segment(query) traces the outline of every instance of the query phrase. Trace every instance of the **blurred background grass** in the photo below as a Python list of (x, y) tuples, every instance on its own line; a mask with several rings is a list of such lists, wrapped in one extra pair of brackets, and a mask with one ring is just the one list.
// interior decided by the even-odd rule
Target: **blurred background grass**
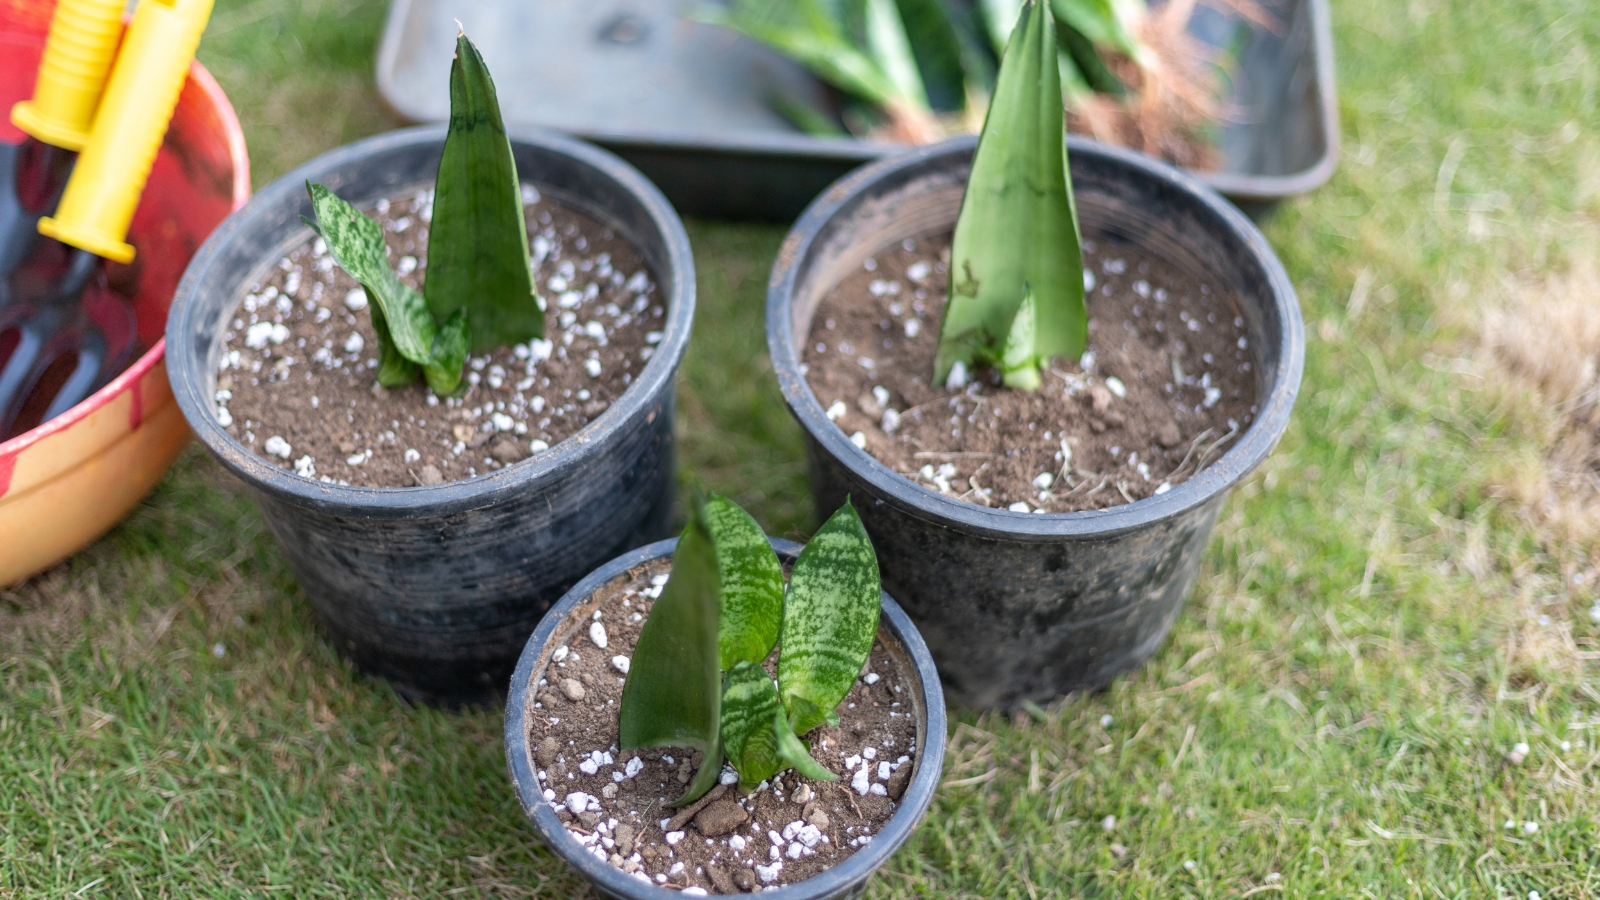
[[(923, 827), (868, 889), (871, 897), (1235, 896), (1582, 897), (1600, 896), (1599, 689), (1591, 542), (1557, 538), (1514, 488), (1539, 479), (1554, 414), (1481, 363), (1479, 314), (1600, 250), (1600, 142), (1595, 134), (1600, 8), (1580, 0), (1347, 0), (1334, 5), (1345, 155), (1331, 185), (1280, 210), (1264, 227), (1297, 285), (1308, 324), (1308, 369), (1295, 420), (1276, 455), (1229, 501), (1196, 593), (1157, 658), (1098, 695), (1069, 697), (1036, 716), (957, 715), (945, 788)], [(0, 896), (567, 896), (584, 890), (525, 826), (505, 774), (497, 709), (453, 714), (411, 707), (351, 669), (317, 637), (311, 613), (247, 496), (194, 448), (128, 522), (77, 558), (0, 598)], [(681, 469), (746, 505), (771, 533), (802, 536), (811, 523), (800, 436), (783, 407), (764, 352), (762, 292), (782, 227), (692, 221), (701, 308), (679, 383)], [(201, 53), (245, 122), (257, 186), (327, 148), (389, 127), (372, 87), (373, 56), (386, 5), (376, 0), (221, 0)]]

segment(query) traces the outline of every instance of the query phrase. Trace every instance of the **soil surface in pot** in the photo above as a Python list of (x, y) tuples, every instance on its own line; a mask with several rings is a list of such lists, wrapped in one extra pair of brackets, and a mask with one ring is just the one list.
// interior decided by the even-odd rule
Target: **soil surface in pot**
[(656, 748), (630, 753), (617, 749), (617, 722), (625, 671), (643, 623), (671, 568), (667, 559), (637, 567), (604, 587), (565, 624), (528, 716), (529, 734), (544, 795), (573, 837), (597, 857), (640, 879), (697, 893), (737, 893), (801, 881), (839, 863), (873, 838), (892, 815), (914, 772), (916, 729), (911, 683), (878, 641), (864, 670), (839, 709), (839, 727), (822, 726), (805, 736), (817, 761), (840, 776), (836, 782), (814, 782), (787, 770), (740, 798), (732, 768), (725, 766), (721, 783), (701, 800), (679, 811), (666, 806), (681, 795), (700, 762), (699, 752)]
[(1036, 393), (1004, 389), (998, 372), (980, 368), (963, 388), (930, 385), (948, 282), (949, 233), (904, 242), (870, 259), (822, 298), (802, 354), (808, 383), (830, 417), (857, 445), (907, 478), (962, 501), (1020, 511), (1061, 513), (1110, 507), (1166, 492), (1218, 457), (1248, 426), (1257, 412), (1255, 358), (1235, 302), (1162, 260), (1122, 245), (1084, 244), (1089, 322), (1088, 349), (1080, 361), (1056, 360)]
[[(225, 334), (218, 364), (217, 415), (228, 432), (270, 463), (312, 479), (370, 487), (408, 487), (465, 479), (509, 466), (556, 445), (602, 414), (628, 387), (654, 351), (666, 318), (660, 291), (635, 247), (591, 218), (523, 186), (523, 193), (537, 286), (547, 304), (545, 339), (470, 357), (464, 391), (456, 397), (438, 398), (422, 383), (386, 391), (375, 383), (377, 344), (364, 290), (336, 264), (321, 238), (308, 241), (279, 260), (263, 283), (251, 285)], [(410, 287), (422, 290), (433, 191), (426, 189), (380, 202), (366, 212), (382, 223), (397, 273)]]

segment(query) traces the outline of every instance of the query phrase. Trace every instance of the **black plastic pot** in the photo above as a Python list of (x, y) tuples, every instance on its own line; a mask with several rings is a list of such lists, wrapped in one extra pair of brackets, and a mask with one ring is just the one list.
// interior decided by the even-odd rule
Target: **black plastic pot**
[(853, 445), (825, 413), (801, 371), (800, 348), (819, 300), (867, 257), (907, 238), (950, 232), (956, 219), (976, 140), (966, 137), (859, 169), (819, 196), (789, 233), (769, 281), (767, 328), (769, 351), (787, 403), (806, 432), (817, 509), (833, 509), (851, 495), (878, 552), (885, 589), (901, 600), (928, 642), (952, 699), (974, 708), (1011, 707), (1025, 700), (1046, 701), (1068, 691), (1097, 688), (1149, 658), (1161, 643), (1197, 577), (1205, 545), (1228, 490), (1264, 460), (1284, 432), (1301, 378), (1304, 353), (1302, 321), (1291, 282), (1263, 236), (1238, 209), (1188, 175), (1137, 153), (1069, 137), (1071, 172), (1084, 236), (1106, 245), (1131, 245), (1206, 278), (1213, 288), (1237, 297), (1257, 360), (1259, 414), (1222, 458), (1164, 494), (1110, 509), (1066, 514), (1024, 514), (961, 502), (906, 479)]
[[(505, 745), (513, 786), (525, 813), (543, 842), (583, 875), (599, 895), (624, 900), (669, 900), (682, 896), (679, 891), (643, 882), (596, 858), (565, 830), (550, 804), (543, 797), (528, 736), (527, 712), (534, 701), (534, 689), (549, 663), (549, 654), (564, 641), (570, 630), (587, 622), (595, 591), (632, 568), (672, 555), (677, 542), (674, 538), (632, 551), (607, 563), (574, 587), (551, 609), (528, 640), (511, 681), (505, 716)], [(817, 900), (860, 897), (869, 877), (908, 839), (930, 805), (941, 776), (947, 726), (943, 694), (933, 660), (915, 626), (887, 592), (882, 593), (879, 638), (913, 684), (910, 693), (917, 724), (917, 754), (913, 776), (894, 814), (871, 842), (834, 867), (801, 882), (760, 892), (776, 900)], [(781, 539), (768, 538), (787, 568), (799, 553), (802, 545)]]
[(601, 416), (576, 434), (535, 458), (474, 478), (429, 487), (373, 488), (331, 485), (300, 477), (267, 463), (217, 425), (212, 402), (222, 331), (248, 286), (311, 233), (299, 218), (311, 214), (304, 183), (320, 182), (360, 206), (432, 183), (444, 141), (442, 125), (390, 132), (326, 153), (276, 181), (219, 227), (196, 255), (178, 289), (167, 327), (168, 364), (174, 393), (189, 424), (208, 449), (249, 488), (334, 644), (361, 667), (388, 679), (405, 695), (454, 705), (499, 696), (528, 632), (554, 600), (603, 560), (666, 535), (674, 482), (673, 423), (675, 373), (689, 339), (696, 283), (688, 240), (678, 217), (656, 188), (627, 164), (594, 146), (543, 132), (513, 129), (511, 137), (519, 175), (546, 195), (603, 223), (635, 246), (651, 267), (667, 301), (665, 336), (635, 382)]

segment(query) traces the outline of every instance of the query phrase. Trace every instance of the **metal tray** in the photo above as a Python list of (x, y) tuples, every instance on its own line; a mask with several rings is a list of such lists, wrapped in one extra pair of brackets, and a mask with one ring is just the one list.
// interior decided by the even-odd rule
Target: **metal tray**
[[(865, 162), (905, 150), (904, 145), (802, 135), (769, 108), (764, 99), (774, 88), (823, 100), (825, 91), (804, 69), (766, 48), (726, 31), (684, 19), (688, 0), (393, 0), (377, 58), (378, 92), (395, 116), (410, 123), (448, 119), (448, 72), (458, 20), (477, 43), (493, 71), (507, 122), (571, 132), (615, 151), (653, 180), (684, 215), (722, 218), (791, 220), (830, 183)], [(1328, 0), (1265, 0), (1263, 4), (1282, 25), (1275, 34), (1202, 6), (1191, 20), (1190, 33), (1212, 46), (1233, 45), (1241, 29), (1248, 30), (1227, 102), (1231, 113), (1220, 129), (1221, 170), (1193, 173), (1255, 217), (1279, 202), (1318, 187), (1332, 175), (1338, 155), (1338, 124)]]

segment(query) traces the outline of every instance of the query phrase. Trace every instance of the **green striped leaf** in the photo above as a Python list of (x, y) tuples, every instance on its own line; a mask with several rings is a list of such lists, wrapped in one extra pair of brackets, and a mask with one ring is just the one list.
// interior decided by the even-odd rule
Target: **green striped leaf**
[(641, 631), (624, 687), (619, 715), (619, 746), (624, 749), (659, 746), (687, 747), (704, 752), (703, 763), (688, 791), (676, 803), (681, 805), (699, 798), (714, 785), (723, 763), (720, 726), (722, 686), (717, 654), (719, 602), (719, 582), (715, 547), (703, 521), (695, 515), (684, 529), (674, 553), (672, 572)]
[(445, 322), (458, 311), (464, 311), (471, 348), (479, 352), (544, 336), (544, 320), (532, 280), (525, 220), (516, 168), (491, 76), (474, 44), (461, 34), (450, 74), (451, 117), (436, 181), (424, 295), (436, 321)]
[(879, 620), (881, 587), (877, 561), (869, 539), (852, 505), (847, 501), (814, 535), (794, 564), (784, 610), (778, 671), (781, 696), (794, 733), (802, 735), (829, 719), (861, 671), (871, 649)]
[(1034, 297), (1032, 349), (1037, 361), (1082, 355), (1086, 339), (1086, 316), (1079, 231), (1068, 175), (1058, 54), (1050, 12), (1042, 0), (1026, 0), (1018, 26), (1012, 30), (975, 155), (952, 243), (949, 301), (944, 314), (934, 375), (934, 383), (944, 383), (954, 362), (998, 364), (1029, 287)]
[(774, 727), (775, 718), (782, 718), (782, 707), (775, 685), (764, 668), (748, 661), (740, 661), (727, 673), (722, 700), (721, 736), (729, 760), (740, 775), (740, 791), (748, 792), (780, 770), (777, 734)]
[(804, 777), (826, 781), (836, 780), (837, 776), (816, 762), (805, 745), (794, 733), (771, 678), (761, 666), (741, 660), (728, 674), (723, 696), (722, 739), (730, 761), (740, 775), (740, 791), (748, 792), (786, 767), (792, 767)]
[(449, 322), (443, 332), (438, 328), (422, 296), (399, 280), (389, 265), (381, 226), (322, 185), (307, 183), (316, 221), (313, 227), (323, 236), (336, 262), (362, 285), (369, 299), (373, 325), (379, 341), (379, 383), (392, 388), (413, 382), (419, 366), (435, 392), (446, 396), (458, 390), (465, 358), (466, 322)]
[(781, 564), (761, 528), (749, 514), (724, 496), (710, 495), (700, 508), (699, 515), (705, 523), (715, 546), (720, 584), (719, 665), (725, 672), (741, 660), (759, 665), (770, 654), (778, 639), (783, 614), (784, 584)]

